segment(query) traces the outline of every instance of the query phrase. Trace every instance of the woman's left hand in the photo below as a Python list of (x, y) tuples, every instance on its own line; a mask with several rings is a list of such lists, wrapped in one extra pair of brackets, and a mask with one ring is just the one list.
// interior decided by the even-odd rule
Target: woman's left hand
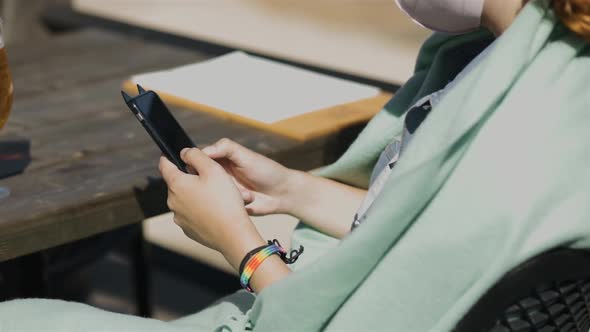
[(159, 165), (160, 172), (168, 186), (168, 206), (174, 213), (174, 222), (180, 226), (188, 237), (210, 248), (220, 251), (234, 268), (238, 267), (245, 254), (254, 248), (265, 244), (251, 221), (245, 208), (242, 196), (229, 174), (225, 171), (223, 167), (196, 148), (184, 149), (181, 153), (182, 160), (196, 171), (198, 175), (187, 174), (181, 171), (165, 157), (161, 157)]

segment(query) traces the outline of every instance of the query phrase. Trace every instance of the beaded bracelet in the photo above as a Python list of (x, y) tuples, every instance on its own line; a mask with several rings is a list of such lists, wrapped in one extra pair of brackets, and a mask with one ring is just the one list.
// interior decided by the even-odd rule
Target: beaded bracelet
[(255, 248), (246, 255), (242, 261), (239, 268), (240, 282), (241, 286), (250, 292), (253, 291), (249, 285), (250, 279), (255, 271), (262, 263), (265, 259), (277, 253), (286, 264), (293, 264), (303, 252), (303, 246), (300, 246), (299, 250), (292, 250), (288, 257), (287, 252), (276, 239), (272, 241), (269, 240), (267, 245)]

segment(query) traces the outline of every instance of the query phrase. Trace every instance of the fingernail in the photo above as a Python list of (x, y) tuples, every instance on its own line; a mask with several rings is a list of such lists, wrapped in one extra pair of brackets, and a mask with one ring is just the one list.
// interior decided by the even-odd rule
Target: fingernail
[(189, 148), (183, 148), (181, 151), (180, 155), (181, 154), (182, 157), (185, 153), (186, 154), (189, 150)]
[(203, 149), (202, 151), (206, 154), (211, 154), (215, 152), (215, 148), (212, 146), (208, 146), (204, 148)]

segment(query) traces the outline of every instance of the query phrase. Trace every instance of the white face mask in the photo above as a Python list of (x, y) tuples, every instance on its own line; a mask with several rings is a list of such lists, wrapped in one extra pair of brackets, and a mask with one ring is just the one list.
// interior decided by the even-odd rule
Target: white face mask
[(440, 32), (451, 33), (463, 33), (475, 30), (479, 28), (481, 24), (481, 17), (485, 0), (396, 0), (398, 6), (416, 22), (421, 25), (429, 29)]

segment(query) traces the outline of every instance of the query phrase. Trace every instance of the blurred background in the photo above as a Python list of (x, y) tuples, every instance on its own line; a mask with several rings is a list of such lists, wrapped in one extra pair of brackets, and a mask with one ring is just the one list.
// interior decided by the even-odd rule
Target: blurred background
[(49, 37), (49, 32), (44, 25), (40, 18), (47, 8), (53, 6), (67, 6), (71, 2), (68, 0), (27, 0), (23, 1), (7, 0), (0, 0), (0, 16), (3, 20), (5, 29), (4, 33), (5, 42), (12, 43), (29, 39), (37, 39)]
[[(47, 37), (48, 33), (42, 24), (47, 24), (56, 29), (93, 22), (115, 22), (162, 32), (219, 45), (251, 51), (270, 56), (390, 84), (400, 84), (409, 76), (419, 47), (429, 32), (413, 23), (398, 9), (393, 0), (172, 0), (125, 0), (121, 1), (109, 0), (23, 0), (0, 0), (0, 13), (5, 21), (6, 39), (10, 42)], [(86, 15), (86, 21), (58, 9), (70, 7), (78, 14)]]
[[(29, 72), (16, 54), (25, 54), (27, 45), (43, 44), (87, 29), (104, 31), (134, 38), (129, 47), (140, 44), (137, 39), (152, 41), (213, 56), (236, 50), (242, 50), (327, 74), (373, 85), (391, 93), (409, 78), (420, 46), (429, 33), (412, 22), (397, 9), (393, 0), (102, 0), (0, 0), (0, 16), (4, 22), (4, 33), (9, 61), (19, 66), (13, 73), (15, 84), (15, 119), (8, 121), (8, 131), (19, 127), (19, 110), (25, 120), (27, 104), (23, 96), (31, 99), (43, 89), (66, 90), (68, 82), (40, 84), (41, 79), (29, 80), (34, 87), (25, 93), (24, 79), (17, 74)], [(150, 254), (151, 294), (154, 318), (171, 319), (198, 311), (223, 296), (240, 288), (237, 279), (220, 255), (193, 243), (172, 223), (169, 214), (152, 218), (143, 223), (143, 231)], [(63, 298), (83, 301), (108, 310), (132, 314), (136, 312), (132, 273), (133, 265), (128, 258), (125, 240), (111, 240), (114, 244), (88, 264), (84, 264), (66, 279), (54, 283), (54, 293)], [(286, 243), (297, 221), (287, 215), (255, 220), (263, 234), (269, 238), (276, 237)], [(13, 261), (0, 265), (0, 297), (5, 299), (15, 295), (9, 291)], [(63, 250), (83, 252), (103, 240), (93, 238), (78, 248), (75, 244)], [(80, 35), (80, 39), (98, 37), (103, 42), (116, 38), (101, 32)], [(124, 49), (111, 49), (110, 53), (124, 52), (133, 53), (133, 49)], [(110, 116), (117, 117), (120, 110), (113, 110)], [(71, 45), (61, 41), (56, 47)], [(177, 62), (186, 62), (190, 57), (186, 56)], [(163, 54), (177, 54), (164, 49)], [(147, 70), (139, 67), (127, 71)], [(11, 48), (21, 50), (11, 54)], [(140, 58), (144, 54), (132, 54)], [(174, 60), (170, 65), (179, 65)]]

